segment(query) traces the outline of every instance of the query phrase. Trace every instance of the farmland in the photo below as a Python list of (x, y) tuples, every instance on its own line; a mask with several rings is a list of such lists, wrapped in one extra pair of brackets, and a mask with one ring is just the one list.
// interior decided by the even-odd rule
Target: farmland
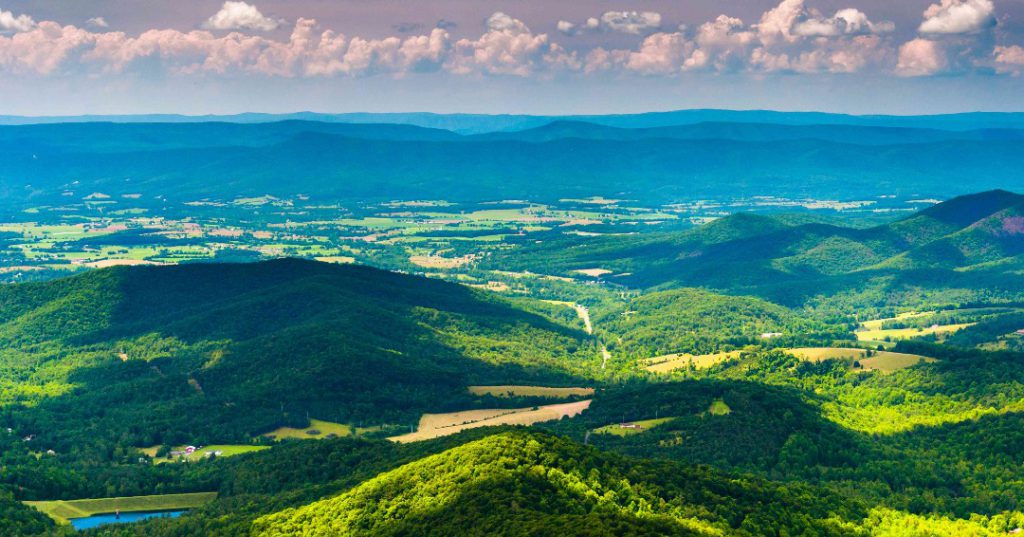
[(594, 388), (568, 387), (518, 386), (508, 385), (502, 385), (500, 386), (468, 386), (469, 392), (478, 395), (490, 395), (496, 397), (532, 397), (563, 398), (575, 396), (589, 396), (594, 394)]
[(467, 429), (499, 425), (530, 425), (577, 415), (585, 411), (591, 405), (591, 399), (577, 402), (556, 404), (529, 408), (473, 410), (439, 414), (427, 414), (423, 415), (415, 432), (389, 438), (393, 441), (402, 443), (420, 441), (454, 434)]
[(60, 521), (119, 511), (126, 512), (175, 510), (195, 508), (214, 500), (217, 496), (217, 492), (201, 492), (197, 493), (167, 494), (157, 495), (70, 500), (46, 501), (26, 501), (25, 503)]
[(655, 373), (667, 373), (675, 370), (692, 368), (697, 369), (704, 369), (709, 368), (717, 364), (728, 360), (737, 358), (741, 355), (741, 351), (731, 351), (703, 355), (675, 354), (670, 354), (646, 359), (641, 362), (646, 370)]
[(860, 365), (859, 369), (866, 371), (890, 372), (914, 366), (923, 363), (933, 363), (937, 361), (933, 358), (912, 354), (855, 348), (797, 348), (788, 350), (788, 352), (804, 360), (819, 362), (825, 360), (839, 360), (849, 362), (853, 368), (855, 363)]
[(604, 434), (608, 434), (618, 436), (627, 436), (641, 433), (675, 419), (674, 417), (659, 418), (612, 424), (604, 426), (594, 429), (593, 433)]
[(184, 453), (186, 446), (178, 446), (170, 448), (170, 452), (178, 452), (178, 454), (162, 457), (158, 456), (159, 446), (144, 448), (139, 450), (152, 458), (155, 464), (160, 464), (172, 462), (192, 462), (214, 457), (228, 457), (261, 451), (269, 448), (269, 446), (215, 444), (207, 446), (198, 447), (191, 453)]

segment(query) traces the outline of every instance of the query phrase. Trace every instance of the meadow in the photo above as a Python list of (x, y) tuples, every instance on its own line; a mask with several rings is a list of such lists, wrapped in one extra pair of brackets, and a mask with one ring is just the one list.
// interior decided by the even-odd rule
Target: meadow
[(168, 494), (141, 496), (49, 501), (28, 501), (24, 503), (48, 515), (61, 522), (74, 518), (80, 518), (100, 514), (113, 513), (117, 511), (124, 512), (157, 511), (189, 509), (199, 507), (215, 500), (217, 496), (217, 492), (201, 492), (197, 493)]

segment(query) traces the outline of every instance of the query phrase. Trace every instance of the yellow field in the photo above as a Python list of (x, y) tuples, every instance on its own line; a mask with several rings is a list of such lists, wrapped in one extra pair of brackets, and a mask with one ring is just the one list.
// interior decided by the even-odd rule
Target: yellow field
[(600, 268), (591, 268), (587, 269), (581, 269), (573, 270), (573, 272), (596, 278), (606, 274), (610, 274), (612, 271), (606, 269)]
[(874, 356), (860, 360), (862, 367), (866, 370), (874, 370), (882, 372), (889, 372), (914, 366), (923, 362), (931, 364), (938, 361), (934, 358), (916, 355), (883, 351), (878, 351)]
[(931, 311), (927, 311), (923, 312), (907, 312), (899, 314), (896, 317), (866, 321), (861, 323), (862, 327), (868, 330), (880, 330), (882, 325), (887, 322), (906, 319), (926, 316), (935, 314), (937, 312)]
[(919, 329), (915, 328), (895, 329), (873, 329), (857, 331), (856, 334), (859, 341), (879, 341), (887, 338), (894, 340), (905, 339), (927, 335), (936, 334), (949, 334), (973, 325), (974, 323), (966, 323), (962, 324), (940, 325)]
[(667, 417), (663, 418), (651, 419), (625, 423), (617, 423), (608, 425), (595, 429), (594, 432), (601, 434), (609, 434), (617, 436), (627, 436), (640, 433), (675, 419), (675, 417)]
[(822, 347), (814, 347), (810, 348), (792, 348), (785, 351), (803, 360), (818, 362), (831, 359), (854, 360), (858, 360), (866, 356), (868, 350), (856, 348)]
[(561, 398), (573, 396), (588, 396), (594, 393), (594, 388), (576, 387), (552, 387), (532, 386), (510, 385), (498, 385), (496, 386), (469, 386), (468, 391), (476, 395), (491, 395), (497, 397), (511, 397), (515, 396), (532, 397), (542, 397)]
[(356, 261), (354, 257), (346, 256), (323, 256), (319, 257), (315, 257), (315, 260), (322, 262), (330, 263), (343, 264), (350, 264)]
[[(287, 427), (282, 427), (260, 436), (265, 436), (277, 439), (295, 438), (302, 439), (322, 439), (329, 435), (334, 435), (340, 437), (350, 436), (353, 432), (353, 428), (349, 425), (313, 419), (310, 419), (310, 426), (302, 429)], [(317, 432), (311, 435), (312, 430)]]
[(740, 357), (741, 351), (726, 352), (702, 355), (678, 354), (671, 354), (650, 358), (643, 361), (646, 370), (655, 373), (666, 373), (680, 369), (689, 368), (691, 364), (697, 369), (705, 369), (724, 361)]
[(914, 366), (920, 363), (935, 363), (936, 359), (924, 356), (886, 351), (873, 351), (873, 355), (868, 358), (866, 349), (846, 348), (796, 348), (786, 350), (791, 354), (805, 360), (817, 362), (830, 359), (847, 360), (851, 365), (855, 361), (859, 361), (864, 371), (872, 371), (889, 372)]
[(172, 494), (159, 495), (72, 500), (42, 501), (28, 501), (22, 502), (63, 523), (68, 519), (86, 517), (98, 514), (111, 513), (118, 511), (125, 512), (176, 510), (195, 508), (214, 500), (217, 496), (216, 492)]
[(576, 416), (590, 407), (591, 400), (549, 405), (530, 408), (473, 410), (441, 414), (424, 414), (421, 418), (417, 432), (388, 438), (396, 442), (411, 442), (425, 440), (453, 434), (472, 428), (500, 425), (530, 425), (541, 422)]
[(458, 267), (466, 264), (474, 260), (474, 256), (470, 255), (454, 258), (448, 258), (440, 256), (427, 256), (418, 255), (414, 256), (410, 256), (409, 261), (414, 264), (421, 267), (428, 268), (449, 269)]

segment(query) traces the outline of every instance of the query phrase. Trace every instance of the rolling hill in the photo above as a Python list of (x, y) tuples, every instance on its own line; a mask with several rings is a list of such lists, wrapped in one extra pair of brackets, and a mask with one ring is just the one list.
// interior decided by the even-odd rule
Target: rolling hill
[(1024, 292), (1016, 272), (1020, 270), (1024, 239), (1020, 226), (1024, 197), (1001, 189), (952, 199), (895, 222), (865, 229), (820, 223), (793, 223), (779, 217), (744, 214), (731, 215), (706, 225), (683, 231), (634, 237), (554, 237), (541, 243), (523, 244), (520, 248), (487, 262), (525, 269), (570, 275), (572, 270), (582, 266), (602, 267), (619, 274), (614, 282), (641, 288), (703, 287), (724, 292), (751, 294), (789, 305), (805, 304), (813, 298), (845, 294), (844, 300), (854, 300), (862, 306), (877, 307), (898, 299), (906, 306), (925, 297), (946, 293), (950, 303), (992, 300), (1018, 301)]
[(67, 453), (84, 434), (137, 445), (228, 442), (242, 440), (287, 424), (305, 425), (307, 416), (344, 423), (411, 424), (424, 412), (474, 404), (466, 385), (550, 382), (571, 382), (575, 375), (593, 371), (597, 353), (585, 334), (515, 307), (494, 295), (443, 282), (370, 269), (287, 259), (247, 265), (208, 264), (104, 269), (57, 281), (0, 287), (0, 360), (4, 373), (0, 382), (3, 405), (20, 410), (6, 415), (7, 426), (37, 437), (39, 445)]

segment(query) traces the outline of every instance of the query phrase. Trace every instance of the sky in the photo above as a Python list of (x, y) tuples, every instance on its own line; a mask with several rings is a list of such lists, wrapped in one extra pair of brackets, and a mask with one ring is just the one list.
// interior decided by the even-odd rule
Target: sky
[(810, 110), (850, 113), (920, 114), (974, 111), (1024, 111), (1024, 0), (530, 0), (0, 0), (0, 115), (138, 114), (143, 113), (225, 114), (245, 112), (443, 112), (562, 114), (626, 113), (691, 108)]

